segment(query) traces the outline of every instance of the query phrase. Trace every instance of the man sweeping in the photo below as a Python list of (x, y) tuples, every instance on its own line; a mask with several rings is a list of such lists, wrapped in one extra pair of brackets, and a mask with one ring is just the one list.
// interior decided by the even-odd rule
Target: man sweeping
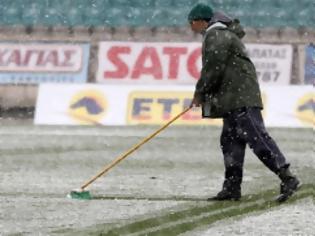
[(255, 154), (263, 163), (267, 167), (280, 178), (281, 182), (280, 187), (280, 196), (276, 199), (280, 202), (286, 201), (298, 188), (299, 180), (289, 171), (289, 164), (275, 142), (269, 135), (265, 128), (261, 112), (263, 107), (259, 85), (257, 79), (255, 68), (245, 51), (245, 47), (241, 40), (245, 34), (238, 20), (232, 20), (220, 12), (214, 14), (212, 8), (204, 4), (197, 4), (190, 12), (188, 16), (188, 20), (193, 31), (203, 35), (202, 52), (202, 66), (201, 75), (196, 85), (194, 96), (190, 107), (202, 106), (203, 117), (218, 118), (223, 118), (223, 126), (220, 141), (224, 158), (225, 172), (225, 178), (222, 190), (215, 196), (208, 200), (239, 200), (241, 197), (241, 186), (243, 174), (243, 167), (246, 145), (248, 144)]

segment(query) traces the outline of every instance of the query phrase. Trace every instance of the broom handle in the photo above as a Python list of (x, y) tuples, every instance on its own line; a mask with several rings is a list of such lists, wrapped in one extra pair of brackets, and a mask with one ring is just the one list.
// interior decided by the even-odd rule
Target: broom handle
[(190, 110), (191, 107), (188, 107), (169, 121), (168, 122), (153, 133), (131, 148), (122, 155), (118, 157), (109, 164), (104, 167), (99, 173), (82, 185), (81, 188), (83, 190), (97, 179), (103, 175), (120, 162), (144, 144), (150, 140), (158, 134), (165, 129), (172, 123), (180, 117), (189, 110)]

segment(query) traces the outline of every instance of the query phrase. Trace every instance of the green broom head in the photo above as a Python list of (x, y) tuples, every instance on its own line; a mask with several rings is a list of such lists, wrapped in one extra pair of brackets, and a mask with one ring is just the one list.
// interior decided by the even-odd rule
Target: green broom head
[(75, 189), (77, 190), (72, 190), (67, 196), (67, 197), (72, 199), (87, 200), (91, 200), (92, 198), (92, 197), (89, 191), (86, 191), (82, 189)]

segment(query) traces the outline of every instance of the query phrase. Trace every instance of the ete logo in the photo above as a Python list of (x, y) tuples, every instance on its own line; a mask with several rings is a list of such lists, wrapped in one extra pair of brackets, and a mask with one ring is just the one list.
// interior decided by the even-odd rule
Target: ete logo
[[(193, 96), (193, 92), (181, 91), (162, 91), (135, 91), (130, 94), (129, 98), (128, 111), (128, 115), (127, 120), (128, 124), (164, 124), (176, 115), (178, 114), (190, 104)], [(202, 119), (200, 109), (191, 109), (177, 120), (174, 124), (179, 125), (218, 125), (222, 123), (222, 121), (217, 119)]]
[(84, 90), (74, 95), (71, 100), (69, 106), (68, 111), (69, 115), (81, 124), (97, 124), (101, 121), (105, 114), (107, 105), (106, 100), (102, 92), (95, 90)]
[(298, 100), (296, 111), (296, 115), (298, 119), (304, 123), (315, 125), (315, 93), (309, 93), (307, 94)]

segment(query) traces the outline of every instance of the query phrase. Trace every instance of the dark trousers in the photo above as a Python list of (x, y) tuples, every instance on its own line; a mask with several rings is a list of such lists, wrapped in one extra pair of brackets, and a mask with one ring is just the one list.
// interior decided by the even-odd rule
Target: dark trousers
[(242, 182), (244, 158), (245, 154), (246, 144), (248, 144), (255, 154), (263, 163), (267, 167), (276, 174), (279, 174), (280, 168), (286, 166), (286, 161), (284, 156), (273, 139), (269, 135), (265, 128), (260, 108), (242, 108), (229, 113), (223, 118), (223, 127), (220, 141), (224, 157), (225, 171), (225, 179), (239, 184)]

